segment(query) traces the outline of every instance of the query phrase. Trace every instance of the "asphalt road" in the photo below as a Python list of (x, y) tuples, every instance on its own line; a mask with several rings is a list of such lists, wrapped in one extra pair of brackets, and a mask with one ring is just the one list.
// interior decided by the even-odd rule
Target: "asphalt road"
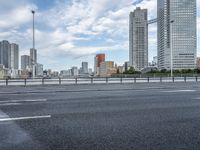
[(103, 85), (86, 85), (31, 87), (0, 87), (0, 150), (181, 150), (199, 150), (200, 146), (200, 83), (171, 83), (155, 84), (151, 83), (149, 84), (129, 84), (119, 85), (115, 84)]

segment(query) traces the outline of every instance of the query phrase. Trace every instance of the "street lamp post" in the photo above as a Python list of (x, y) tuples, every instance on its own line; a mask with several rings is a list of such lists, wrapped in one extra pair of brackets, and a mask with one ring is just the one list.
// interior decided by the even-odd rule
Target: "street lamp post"
[(172, 33), (172, 26), (174, 22), (174, 20), (171, 20), (170, 23), (170, 44), (171, 56), (170, 54), (171, 58), (171, 77), (173, 77), (173, 47), (171, 46), (173, 46), (172, 42), (173, 42), (172, 36), (173, 38)]
[(33, 10), (31, 11), (33, 15), (33, 52), (32, 65), (33, 69), (32, 67), (32, 76), (34, 80), (35, 77), (35, 58), (34, 54), (35, 56), (34, 50), (35, 52), (35, 11)]

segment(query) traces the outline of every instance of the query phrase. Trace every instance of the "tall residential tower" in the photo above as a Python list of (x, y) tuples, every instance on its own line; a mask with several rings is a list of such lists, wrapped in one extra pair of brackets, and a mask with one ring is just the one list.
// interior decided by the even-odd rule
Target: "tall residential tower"
[(148, 67), (148, 14), (147, 9), (142, 9), (138, 7), (137, 7), (135, 11), (130, 13), (129, 30), (129, 65), (137, 70), (141, 70), (147, 67)]
[(19, 46), (17, 44), (13, 43), (11, 45), (11, 69), (15, 69), (18, 70), (19, 68)]
[[(192, 69), (195, 67), (197, 50), (197, 39), (196, 30), (197, 32), (196, 23), (196, 0), (157, 0), (157, 5), (158, 37), (158, 68), (161, 69), (166, 69), (170, 70), (171, 66), (171, 57), (172, 59), (173, 69)], [(171, 51), (172, 49), (172, 53), (171, 55)]]

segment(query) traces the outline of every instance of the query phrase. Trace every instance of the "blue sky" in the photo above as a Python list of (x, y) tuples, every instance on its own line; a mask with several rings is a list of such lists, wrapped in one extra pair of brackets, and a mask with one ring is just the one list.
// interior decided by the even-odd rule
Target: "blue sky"
[[(115, 0), (111, 2), (111, 0), (19, 0), (21, 1), (13, 0), (0, 0), (0, 40), (8, 40), (19, 44), (20, 48), (20, 55), (29, 54), (29, 50), (32, 46), (32, 35), (31, 31), (32, 23), (32, 17), (30, 12), (31, 8), (36, 10), (36, 47), (38, 51), (38, 62), (43, 64), (46, 69), (50, 68), (57, 71), (67, 69), (73, 66), (80, 66), (82, 61), (88, 61), (90, 67), (93, 67), (94, 59), (94, 55), (97, 53), (106, 53), (106, 59), (115, 61), (117, 64), (121, 65), (126, 61), (128, 61), (128, 37), (129, 13), (134, 10), (136, 6), (130, 5), (137, 2), (137, 6), (148, 9), (150, 19), (156, 18), (156, 0)], [(156, 35), (156, 24), (154, 24), (149, 26), (149, 61), (157, 54)], [(198, 19), (197, 23), (198, 31), (198, 50), (200, 45), (199, 39), (200, 27), (200, 0), (197, 0), (198, 9)]]

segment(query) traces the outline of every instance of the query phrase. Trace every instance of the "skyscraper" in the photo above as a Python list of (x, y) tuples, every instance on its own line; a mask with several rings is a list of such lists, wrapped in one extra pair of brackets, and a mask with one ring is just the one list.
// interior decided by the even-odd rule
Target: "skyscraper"
[(17, 44), (13, 43), (11, 45), (11, 69), (15, 69), (18, 70), (19, 68), (19, 46)]
[(36, 66), (37, 62), (37, 50), (32, 48), (30, 50), (30, 60), (32, 72), (32, 76), (35, 77), (36, 75), (36, 70), (37, 64)]
[(147, 9), (142, 9), (138, 7), (137, 7), (135, 11), (130, 13), (129, 28), (129, 60), (130, 66), (134, 67), (137, 70), (142, 70), (142, 69), (147, 67), (148, 65), (148, 24)]
[[(157, 18), (158, 24), (158, 65), (159, 69), (168, 69), (168, 71), (171, 67), (171, 55), (172, 55), (172, 59), (173, 69), (193, 69), (195, 66), (196, 57), (197, 49), (196, 21), (196, 0), (157, 0), (157, 12), (158, 20)], [(172, 50), (172, 54), (171, 53), (171, 48)]]
[(37, 64), (37, 50), (35, 49), (30, 49), (30, 59), (31, 65), (36, 64)]
[(21, 56), (21, 68), (22, 70), (26, 70), (26, 69), (30, 68), (30, 63), (31, 65), (30, 60), (30, 56), (26, 55), (22, 55), (24, 56)]
[(2, 64), (6, 67), (4, 68), (11, 68), (11, 46), (9, 42), (4, 40), (5, 41), (0, 42), (0, 64)]

